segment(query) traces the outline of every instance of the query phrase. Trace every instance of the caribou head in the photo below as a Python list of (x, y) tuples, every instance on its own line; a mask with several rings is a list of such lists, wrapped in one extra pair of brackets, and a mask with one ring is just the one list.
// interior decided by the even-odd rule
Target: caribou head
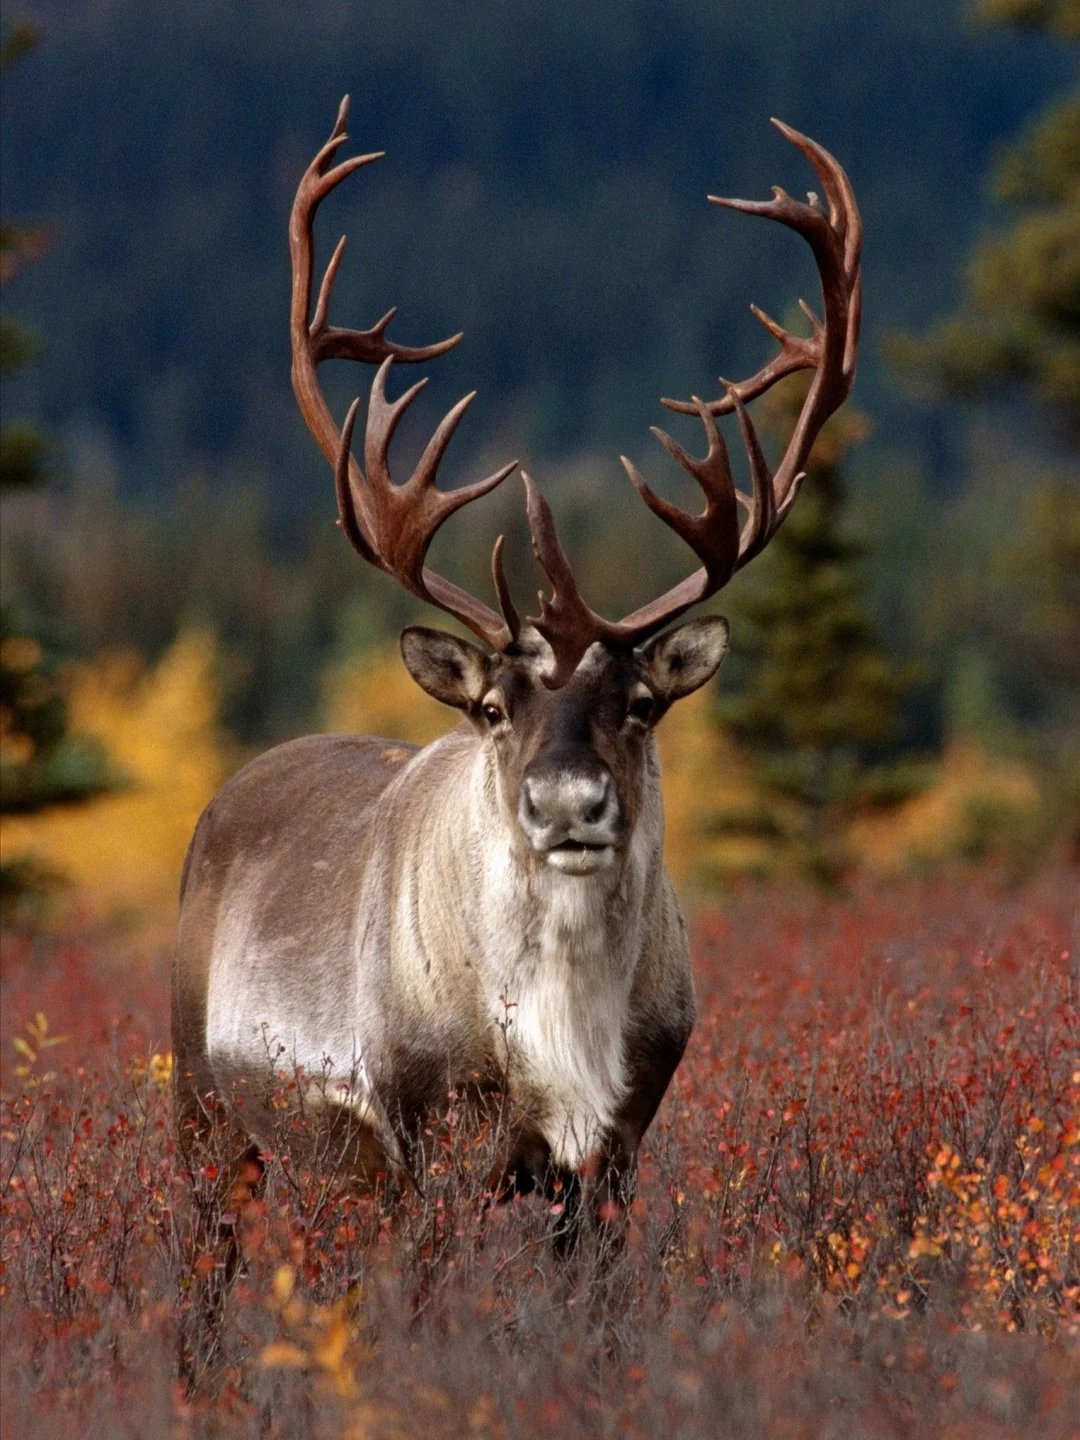
[(555, 689), (548, 684), (554, 664), (551, 648), (534, 628), (524, 628), (512, 650), (493, 656), (469, 642), (441, 631), (413, 627), (402, 635), (402, 654), (410, 672), (427, 694), (466, 713), (488, 752), (505, 829), (520, 856), (566, 874), (584, 876), (617, 868), (643, 807), (650, 770), (649, 734), (671, 702), (704, 684), (716, 671), (727, 649), (727, 623), (718, 617), (700, 618), (632, 650), (594, 641), (567, 679)]

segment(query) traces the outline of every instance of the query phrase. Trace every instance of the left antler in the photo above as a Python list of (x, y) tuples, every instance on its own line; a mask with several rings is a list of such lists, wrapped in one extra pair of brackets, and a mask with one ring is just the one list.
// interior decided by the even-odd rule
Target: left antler
[[(438, 465), (475, 392), (464, 397), (441, 421), (409, 479), (399, 485), (391, 481), (388, 448), (402, 416), (426, 382), (422, 380), (393, 402), (387, 400), (384, 386), (393, 361), (416, 362), (438, 357), (460, 342), (461, 333), (425, 348), (404, 347), (387, 339), (385, 332), (396, 311), (392, 309), (367, 332), (333, 327), (327, 321), (329, 299), (346, 244), (342, 236), (327, 267), (310, 321), (313, 262), (313, 222), (319, 202), (351, 173), (381, 158), (382, 152), (358, 156), (328, 168), (345, 138), (349, 104), (347, 96), (342, 100), (334, 130), (302, 176), (291, 213), (289, 231), (293, 281), (291, 314), (292, 380), (301, 413), (324, 454), (334, 468), (340, 521), (344, 533), (363, 558), (397, 579), (408, 591), (455, 616), (495, 650), (505, 649), (520, 627), (502, 573), (502, 540), (496, 543), (492, 564), (502, 615), (423, 564), (436, 530), (455, 510), (495, 488), (517, 467), (516, 459), (486, 479), (455, 490), (441, 491), (435, 483)], [(332, 417), (317, 378), (317, 366), (326, 359), (349, 359), (380, 364), (370, 391), (364, 447), (364, 471), (351, 455), (351, 443), (359, 402), (354, 402), (340, 431)]]

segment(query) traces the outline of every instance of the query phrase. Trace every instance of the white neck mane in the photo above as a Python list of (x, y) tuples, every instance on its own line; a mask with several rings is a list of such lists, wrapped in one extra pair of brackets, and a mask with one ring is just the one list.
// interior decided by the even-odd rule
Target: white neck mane
[(493, 828), (488, 790), (485, 820), (483, 921), (485, 990), (491, 1023), (503, 1031), (510, 1081), (529, 1103), (535, 1094), (545, 1097), (537, 1117), (557, 1163), (572, 1169), (583, 1163), (615, 1116), (627, 1090), (625, 1039), (629, 1000), (641, 951), (646, 878), (655, 841), (643, 816), (621, 866), (589, 876), (567, 875), (515, 854), (504, 823)]

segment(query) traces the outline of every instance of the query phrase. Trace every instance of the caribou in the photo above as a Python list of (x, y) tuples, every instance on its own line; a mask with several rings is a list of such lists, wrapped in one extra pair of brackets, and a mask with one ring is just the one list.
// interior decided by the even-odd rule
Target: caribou
[[(701, 421), (706, 454), (694, 456), (659, 428), (651, 433), (704, 492), (703, 513), (688, 514), (654, 491), (628, 459), (621, 460), (641, 501), (697, 554), (699, 569), (619, 621), (604, 619), (583, 600), (544, 495), (524, 476), (532, 550), (550, 585), (533, 617), (521, 618), (506, 580), (501, 537), (491, 559), (497, 611), (425, 565), (431, 539), (449, 516), (501, 485), (518, 463), (461, 488), (440, 489), (437, 468), (473, 394), (444, 416), (408, 478), (392, 480), (388, 451), (399, 423), (425, 382), (387, 398), (394, 366), (435, 360), (463, 337), (411, 348), (388, 338), (393, 309), (367, 331), (334, 327), (327, 314), (346, 239), (337, 244), (313, 303), (313, 218), (324, 196), (381, 153), (339, 160), (349, 110), (346, 96), (331, 134), (301, 178), (290, 217), (292, 381), (301, 414), (334, 473), (340, 527), (360, 556), (418, 598), (452, 616), (481, 643), (419, 625), (402, 632), (401, 657), (419, 687), (461, 715), (457, 726), (423, 749), (375, 737), (324, 734), (279, 745), (237, 773), (201, 815), (185, 862), (172, 994), (178, 1125), (189, 1139), (222, 1116), (254, 1150), (271, 1146), (271, 1110), (257, 1098), (276, 1057), (304, 1077), (321, 1107), (349, 1118), (349, 1162), (358, 1184), (423, 1165), (423, 1126), (452, 1088), (511, 1098), (516, 1122), (496, 1180), (503, 1191), (629, 1199), (639, 1146), (682, 1057), (696, 1014), (687, 929), (663, 859), (663, 813), (655, 729), (670, 706), (711, 680), (728, 650), (728, 623), (712, 613), (672, 624), (713, 595), (764, 548), (794, 505), (811, 445), (853, 385), (859, 329), (861, 222), (845, 171), (819, 144), (775, 120), (776, 129), (810, 162), (824, 195), (798, 202), (778, 187), (762, 202), (709, 197), (716, 204), (781, 223), (808, 242), (820, 276), (822, 315), (801, 302), (811, 333), (800, 337), (751, 307), (780, 349), (758, 372), (711, 399), (662, 402)], [(783, 458), (770, 470), (746, 407), (781, 379), (804, 369), (813, 375)], [(338, 358), (374, 364), (360, 463), (352, 452), (359, 400), (337, 424), (317, 379), (317, 366)], [(737, 488), (717, 417), (734, 414), (749, 470), (749, 494)]]

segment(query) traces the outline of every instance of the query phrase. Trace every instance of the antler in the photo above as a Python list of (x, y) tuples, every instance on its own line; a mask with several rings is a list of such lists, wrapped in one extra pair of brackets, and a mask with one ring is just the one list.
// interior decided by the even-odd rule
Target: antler
[[(303, 417), (334, 471), (341, 528), (363, 558), (397, 579), (408, 591), (455, 616), (495, 650), (505, 649), (520, 628), (502, 571), (502, 536), (496, 544), (492, 564), (502, 616), (423, 564), (435, 531), (452, 512), (494, 489), (515, 469), (516, 459), (486, 479), (453, 491), (440, 491), (435, 484), (438, 465), (475, 392), (460, 400), (437, 427), (411, 477), (399, 486), (392, 483), (388, 463), (389, 446), (400, 419), (427, 381), (422, 380), (393, 403), (386, 399), (386, 380), (394, 360), (410, 363), (433, 359), (459, 344), (461, 333), (427, 347), (406, 347), (387, 339), (386, 331), (396, 312), (393, 308), (367, 331), (336, 328), (326, 320), (331, 292), (344, 252), (345, 236), (339, 241), (324, 275), (310, 322), (313, 263), (313, 221), (320, 201), (354, 171), (381, 158), (382, 152), (355, 157), (328, 168), (346, 136), (349, 96), (343, 98), (332, 133), (302, 176), (291, 212), (289, 234), (292, 269), (291, 335), (293, 388)], [(371, 387), (364, 447), (364, 472), (350, 453), (359, 400), (353, 403), (339, 432), (317, 381), (317, 366), (326, 359), (349, 359), (380, 364)]]
[[(659, 442), (702, 488), (706, 505), (701, 515), (689, 515), (655, 493), (625, 456), (621, 461), (643, 501), (696, 552), (702, 567), (662, 595), (616, 623), (595, 614), (581, 597), (547, 503), (526, 475), (526, 496), (533, 550), (553, 589), (540, 597), (540, 614), (527, 620), (550, 644), (554, 660), (545, 682), (554, 689), (567, 680), (595, 641), (631, 648), (722, 588), (734, 573), (764, 548), (796, 500), (805, 461), (823, 424), (847, 397), (854, 379), (861, 306), (861, 222), (849, 181), (837, 161), (815, 142), (774, 120), (781, 133), (804, 154), (820, 179), (829, 206), (826, 214), (814, 193), (802, 204), (775, 187), (772, 201), (757, 202), (709, 197), (715, 204), (778, 221), (803, 235), (815, 256), (823, 291), (823, 321), (799, 301), (812, 329), (808, 337), (793, 336), (755, 306), (752, 313), (780, 344), (780, 353), (750, 378), (724, 385), (725, 394), (712, 402), (663, 400), (670, 409), (700, 416), (708, 445), (704, 457), (691, 457), (668, 433), (652, 428)], [(494, 547), (491, 567), (501, 615), (424, 565), (434, 533), (451, 513), (497, 487), (517, 465), (515, 460), (484, 480), (454, 491), (439, 491), (435, 476), (446, 447), (476, 392), (467, 395), (442, 419), (409, 480), (396, 486), (389, 475), (388, 450), (399, 421), (426, 381), (421, 381), (392, 403), (386, 396), (386, 381), (393, 361), (413, 362), (436, 357), (460, 342), (461, 334), (424, 348), (401, 347), (385, 337), (394, 309), (365, 332), (331, 327), (326, 319), (330, 295), (343, 253), (343, 236), (327, 268), (311, 320), (312, 226), (318, 203), (344, 178), (382, 154), (362, 155), (328, 168), (345, 135), (349, 97), (343, 99), (333, 133), (307, 169), (298, 190), (289, 224), (293, 279), (291, 319), (293, 385), (302, 413), (324, 454), (334, 467), (341, 528), (359, 553), (413, 593), (455, 616), (496, 651), (506, 651), (522, 629), (502, 569), (502, 536)], [(802, 368), (815, 372), (784, 457), (771, 474), (745, 406), (780, 379)], [(330, 357), (379, 363), (368, 405), (363, 472), (350, 452), (359, 403), (355, 400), (339, 433), (317, 382), (316, 367)], [(751, 495), (736, 489), (726, 445), (714, 417), (735, 412), (750, 469)]]
[[(840, 164), (817, 143), (774, 119), (778, 131), (802, 152), (818, 175), (828, 203), (827, 215), (815, 194), (802, 204), (775, 186), (772, 201), (758, 202), (709, 197), (714, 204), (776, 220), (801, 234), (811, 247), (819, 271), (823, 297), (823, 322), (801, 300), (800, 307), (811, 323), (810, 336), (793, 336), (754, 305), (751, 312), (780, 344), (780, 353), (753, 376), (735, 384), (722, 381), (726, 394), (707, 404), (694, 396), (689, 402), (663, 400), (667, 408), (700, 416), (707, 440), (707, 454), (700, 459), (690, 456), (664, 430), (651, 429), (660, 443), (703, 489), (706, 509), (698, 516), (689, 515), (654, 493), (625, 455), (621, 461), (643, 501), (697, 553), (702, 567), (657, 599), (614, 624), (595, 614), (581, 598), (546, 504), (530, 490), (529, 505), (534, 549), (554, 588), (551, 598), (541, 596), (541, 616), (530, 620), (555, 651), (556, 665), (550, 684), (561, 684), (572, 673), (588, 646), (598, 639), (619, 646), (636, 645), (692, 607), (719, 591), (734, 573), (763, 549), (794, 504), (812, 445), (826, 420), (845, 401), (854, 380), (861, 309), (861, 222), (851, 186)], [(774, 474), (770, 472), (745, 406), (785, 376), (803, 368), (816, 371), (787, 449)], [(748, 497), (734, 486), (726, 445), (713, 417), (735, 411), (750, 469), (752, 492)], [(739, 506), (747, 512), (740, 528)]]

